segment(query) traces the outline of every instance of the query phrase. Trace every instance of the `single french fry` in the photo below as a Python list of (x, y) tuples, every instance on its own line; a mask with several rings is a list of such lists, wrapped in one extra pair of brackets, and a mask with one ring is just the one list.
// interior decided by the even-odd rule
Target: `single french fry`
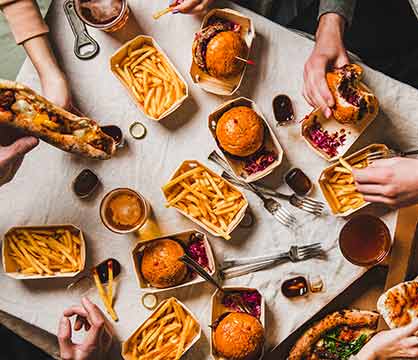
[(93, 276), (95, 284), (98, 290), (100, 296), (104, 304), (107, 311), (114, 321), (118, 321), (118, 318), (112, 306), (109, 302), (107, 297), (103, 286), (101, 282), (96, 269), (94, 269), (93, 272)]
[(351, 173), (352, 173), (352, 168), (350, 164), (344, 159), (343, 158), (339, 158), (339, 161), (341, 165), (345, 168)]

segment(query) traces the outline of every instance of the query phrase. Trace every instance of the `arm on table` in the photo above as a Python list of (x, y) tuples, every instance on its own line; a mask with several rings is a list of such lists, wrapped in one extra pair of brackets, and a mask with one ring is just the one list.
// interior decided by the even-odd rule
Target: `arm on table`
[(334, 100), (326, 81), (326, 73), (328, 69), (340, 67), (350, 62), (345, 48), (343, 39), (346, 26), (351, 23), (352, 18), (356, 2), (355, 0), (321, 0), (319, 11), (319, 22), (316, 34), (316, 42), (313, 50), (304, 67), (304, 85), (303, 94), (308, 103), (314, 107), (320, 107), (326, 117), (331, 116), (331, 109), (334, 105)]
[(47, 35), (49, 30), (43, 19), (37, 4), (34, 0), (0, 0), (0, 6), (9, 24), (16, 41), (18, 45), (23, 45), (40, 78), (43, 93), (47, 98), (61, 107), (68, 108), (71, 103), (71, 93), (65, 76), (58, 64), (49, 43)]

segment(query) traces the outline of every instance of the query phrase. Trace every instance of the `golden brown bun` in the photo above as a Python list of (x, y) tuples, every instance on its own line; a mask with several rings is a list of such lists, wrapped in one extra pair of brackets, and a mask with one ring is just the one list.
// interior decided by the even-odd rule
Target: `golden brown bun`
[(141, 271), (144, 278), (153, 286), (157, 288), (166, 288), (180, 284), (185, 278), (187, 274), (187, 266), (177, 259), (185, 253), (181, 245), (177, 241), (166, 238), (156, 241), (147, 246), (144, 251), (141, 263)]
[(264, 125), (262, 120), (255, 111), (245, 106), (239, 106), (231, 109), (224, 113), (218, 121), (216, 128), (216, 137), (223, 150), (233, 155), (241, 157), (246, 157), (251, 155), (258, 151), (262, 147), (264, 140)]
[(212, 76), (218, 78), (230, 78), (239, 75), (244, 66), (244, 62), (236, 59), (236, 56), (243, 57), (245, 58), (247, 54), (247, 46), (238, 33), (231, 31), (223, 31), (218, 34), (209, 41), (206, 52), (206, 65), (208, 73)]
[(233, 312), (229, 314), (219, 322), (213, 334), (213, 342), (215, 350), (219, 355), (229, 360), (255, 360), (260, 357), (264, 343), (264, 328), (258, 319), (251, 315), (244, 313)]
[(334, 118), (339, 122), (343, 124), (362, 122), (367, 122), (371, 118), (376, 117), (379, 107), (378, 101), (376, 97), (360, 80), (364, 71), (358, 64), (348, 64), (340, 68), (336, 69), (326, 75), (328, 85), (335, 100), (335, 105), (332, 110)]

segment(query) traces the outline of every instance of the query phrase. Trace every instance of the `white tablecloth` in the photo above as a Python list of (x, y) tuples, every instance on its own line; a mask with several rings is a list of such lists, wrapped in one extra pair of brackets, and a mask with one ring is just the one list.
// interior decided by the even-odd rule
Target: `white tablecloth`
[[(193, 37), (200, 25), (200, 18), (171, 14), (155, 22), (150, 15), (166, 5), (166, 1), (130, 1), (131, 16), (128, 28), (119, 33), (109, 34), (88, 29), (101, 46), (100, 54), (92, 60), (80, 61), (73, 55), (73, 36), (62, 9), (63, 0), (55, 0), (49, 14), (51, 38), (63, 68), (69, 77), (76, 102), (83, 112), (105, 124), (121, 125), (129, 145), (108, 162), (93, 162), (80, 159), (42, 143), (24, 162), (15, 180), (0, 189), (0, 234), (4, 234), (12, 225), (73, 223), (83, 230), (87, 239), (87, 268), (111, 256), (119, 260), (124, 267), (114, 306), (121, 320), (114, 326), (121, 342), (127, 338), (150, 313), (140, 303), (141, 294), (133, 269), (130, 251), (138, 239), (133, 236), (118, 236), (108, 231), (100, 221), (98, 209), (101, 197), (112, 188), (124, 186), (138, 190), (148, 198), (153, 208), (155, 220), (140, 237), (145, 238), (156, 232), (167, 233), (197, 227), (172, 209), (166, 209), (160, 188), (180, 162), (186, 159), (197, 159), (219, 170), (207, 161), (207, 156), (215, 146), (207, 128), (207, 115), (226, 99), (204, 92), (194, 85), (188, 75)], [(257, 287), (265, 297), (267, 312), (267, 347), (273, 347), (361, 275), (365, 270), (350, 264), (342, 258), (338, 248), (333, 246), (327, 261), (315, 260), (303, 263), (282, 265), (270, 270), (231, 280), (226, 283)], [(153, 35), (189, 83), (191, 95), (181, 108), (160, 124), (144, 118), (109, 70), (109, 57), (124, 42), (138, 34)], [(301, 95), (303, 66), (312, 48), (312, 42), (246, 10), (241, 10), (254, 18), (257, 35), (251, 55), (257, 65), (249, 68), (238, 95), (249, 97), (256, 101), (270, 123), (274, 125), (271, 103), (274, 94), (285, 93), (293, 99), (297, 118), (301, 119), (310, 109)], [(287, 205), (298, 217), (300, 226), (293, 233), (275, 221), (263, 208), (260, 200), (252, 194), (247, 194), (256, 219), (255, 227), (235, 230), (232, 241), (210, 238), (219, 262), (225, 254), (239, 256), (259, 255), (287, 249), (290, 245), (320, 241), (327, 247), (334, 245), (344, 220), (331, 216), (315, 218)], [(418, 125), (418, 91), (366, 67), (366, 82), (375, 92), (381, 103), (381, 114), (355, 145), (356, 149), (373, 142), (390, 142), (408, 148), (417, 143)], [(0, 309), (55, 334), (59, 317), (66, 307), (79, 301), (82, 291), (66, 292), (67, 280), (16, 281), (1, 274)], [(283, 174), (291, 167), (301, 167), (314, 181), (328, 164), (312, 152), (299, 136), (298, 122), (290, 126), (274, 128), (286, 154), (282, 167), (268, 178), (268, 183), (284, 191), (289, 191), (282, 183)], [(178, 291), (165, 292), (159, 298), (175, 296), (186, 303), (199, 319), (203, 330), (202, 337), (187, 357), (191, 359), (209, 359), (209, 341), (210, 297), (214, 290), (210, 285), (201, 284)], [(294, 301), (285, 300), (280, 291), (281, 281), (292, 273), (320, 273), (326, 281), (326, 291)], [(72, 192), (70, 186), (75, 176), (87, 166), (99, 175), (103, 185), (93, 199), (81, 202)], [(17, 79), (39, 90), (39, 82), (31, 64), (27, 60)], [(143, 121), (149, 131), (147, 137), (139, 142), (128, 136), (129, 125), (136, 120)], [(381, 214), (393, 233), (397, 213), (368, 208)], [(88, 295), (103, 308), (95, 290), (89, 290)], [(321, 198), (317, 187), (313, 196)]]

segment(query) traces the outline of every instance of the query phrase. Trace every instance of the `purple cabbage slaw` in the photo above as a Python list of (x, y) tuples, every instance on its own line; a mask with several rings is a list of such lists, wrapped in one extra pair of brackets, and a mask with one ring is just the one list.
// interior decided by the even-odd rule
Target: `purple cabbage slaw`
[(330, 156), (336, 156), (338, 153), (338, 148), (344, 144), (346, 140), (345, 130), (343, 129), (338, 132), (331, 134), (326, 130), (323, 129), (320, 124), (315, 118), (312, 124), (308, 129), (308, 134), (309, 138), (315, 146), (322, 150)]
[(226, 307), (231, 309), (237, 312), (241, 312), (246, 313), (247, 311), (243, 308), (243, 304), (248, 310), (251, 315), (259, 319), (261, 315), (261, 294), (256, 290), (252, 291), (245, 291), (235, 292), (230, 294), (226, 294), (222, 299), (222, 304)]
[(277, 160), (278, 156), (274, 151), (269, 151), (263, 148), (261, 151), (251, 157), (245, 162), (244, 169), (249, 175), (262, 171), (269, 167), (273, 162)]
[(192, 259), (195, 260), (198, 264), (207, 269), (209, 269), (209, 261), (203, 239), (200, 239), (196, 237), (187, 245), (187, 252)]

